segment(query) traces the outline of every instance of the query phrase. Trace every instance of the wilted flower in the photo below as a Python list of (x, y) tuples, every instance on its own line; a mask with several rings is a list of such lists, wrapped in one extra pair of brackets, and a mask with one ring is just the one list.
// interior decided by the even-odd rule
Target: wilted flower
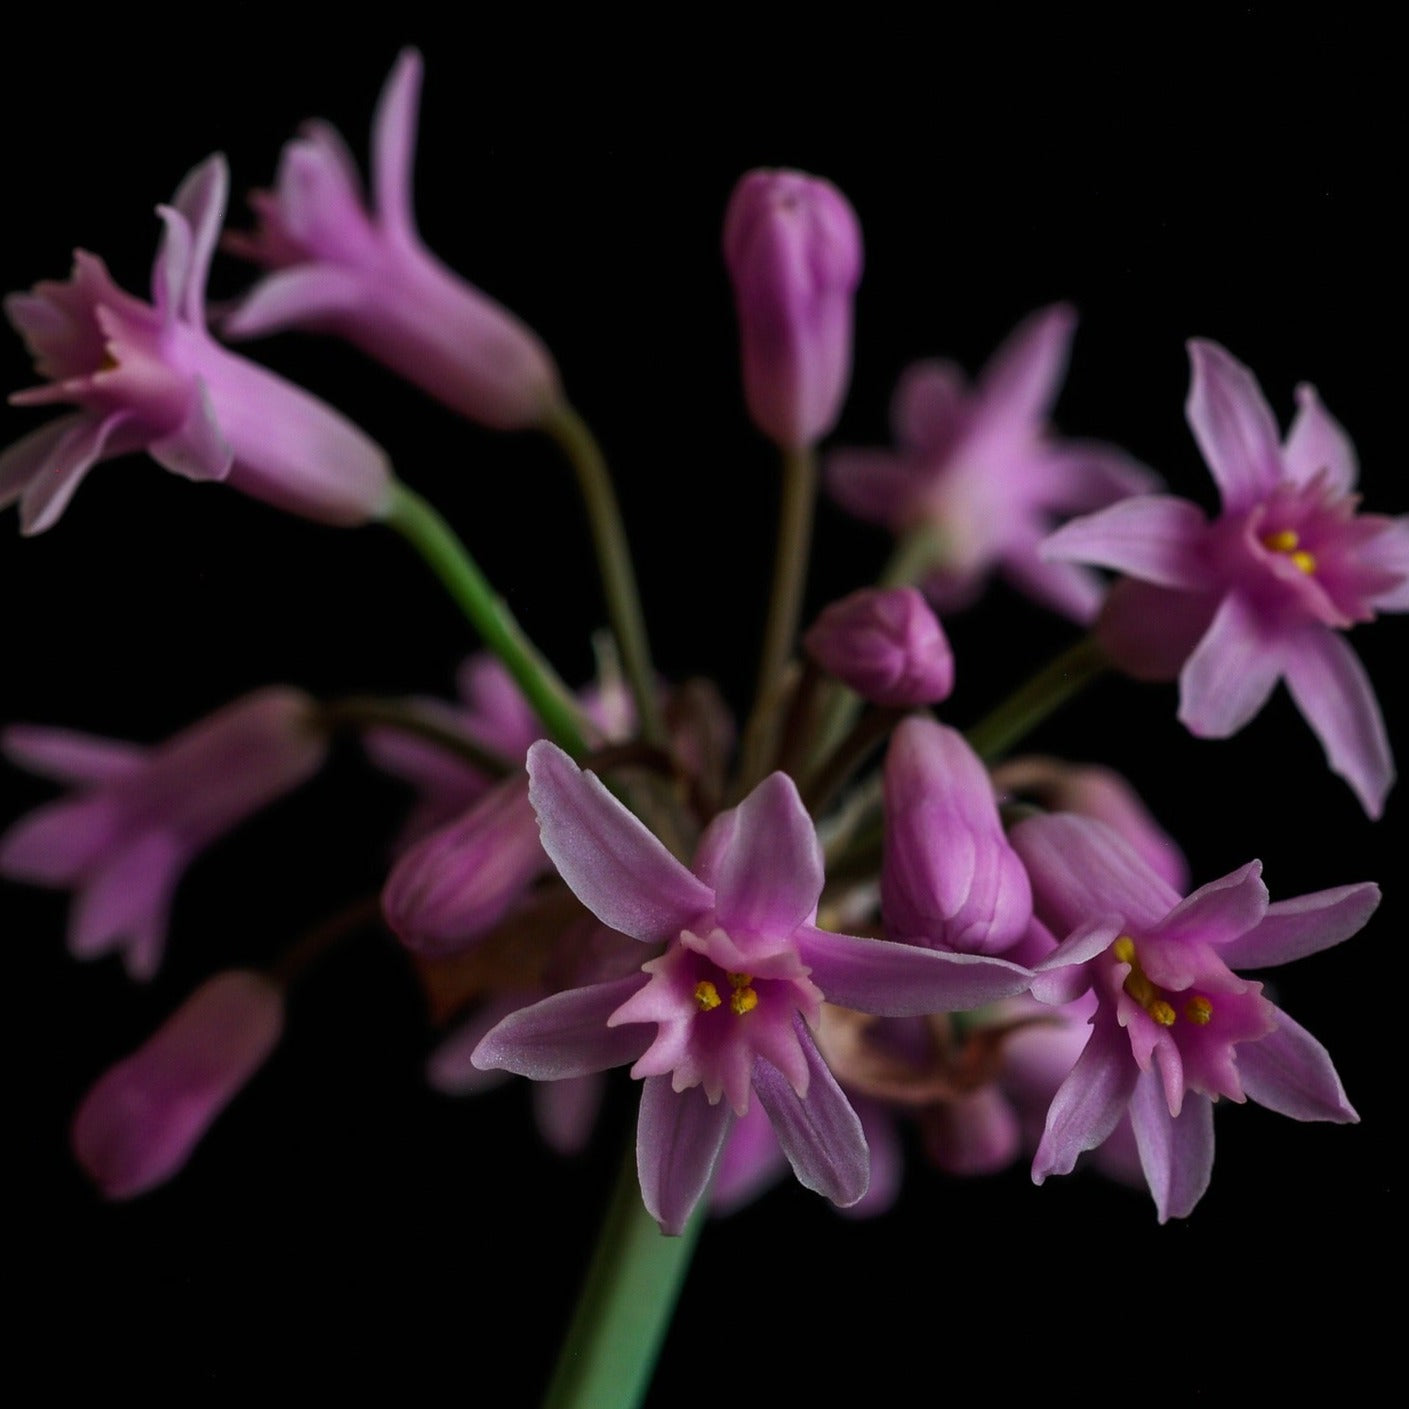
[(1065, 526), (1043, 544), (1044, 557), (1090, 563), (1127, 573), (1137, 582), (1119, 585), (1097, 629), (1102, 644), (1119, 665), (1144, 678), (1180, 678), (1180, 720), (1198, 736), (1220, 738), (1234, 734), (1259, 711), (1280, 679), (1321, 741), (1332, 769), (1346, 779), (1370, 816), (1378, 816), (1393, 778), (1393, 764), (1382, 718), (1369, 678), (1340, 633), (1382, 611), (1409, 611), (1409, 519), (1357, 514), (1357, 461), (1349, 439), (1307, 384), (1297, 388), (1299, 412), (1284, 443), (1253, 373), (1215, 343), (1196, 339), (1188, 344), (1193, 372), (1186, 415), (1222, 497), (1222, 514), (1210, 524), (1194, 503), (1162, 495), (1134, 499)]
[(51, 384), (11, 396), (14, 405), (75, 402), (81, 409), (33, 432), (0, 455), (0, 507), (20, 500), (22, 530), (33, 534), (53, 526), (89, 469), (102, 460), (144, 449), (163, 467), (192, 480), (217, 480), (291, 512), (334, 525), (358, 525), (384, 516), (390, 508), (393, 479), (384, 451), (349, 421), (309, 393), (220, 346), (206, 330), (204, 308), (206, 278), (225, 208), (228, 176), (224, 159), (217, 154), (190, 172), (169, 207), (158, 207), (166, 227), (153, 269), (151, 306), (117, 288), (100, 258), (79, 250), (69, 283), (45, 282), (5, 300), (5, 311)]

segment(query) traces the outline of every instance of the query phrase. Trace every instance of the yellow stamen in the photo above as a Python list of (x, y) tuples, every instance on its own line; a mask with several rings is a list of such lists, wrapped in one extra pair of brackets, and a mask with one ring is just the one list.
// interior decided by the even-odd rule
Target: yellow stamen
[(1157, 999), (1145, 1005), (1148, 1015), (1158, 1024), (1165, 1027), (1172, 1026), (1176, 1020), (1176, 1013), (1173, 1007), (1166, 1001), (1162, 999)]
[(1113, 949), (1116, 958), (1122, 963), (1133, 963), (1135, 955), (1135, 947), (1133, 939), (1128, 936), (1121, 936), (1114, 942)]
[(1290, 553), (1299, 546), (1299, 536), (1295, 530), (1285, 529), (1264, 536), (1262, 540), (1264, 546), (1271, 551), (1275, 552)]
[(695, 999), (701, 1011), (707, 1012), (719, 1006), (722, 1001), (715, 985), (710, 980), (702, 980), (696, 986), (694, 992)]
[(1198, 1025), (1206, 1025), (1211, 1019), (1213, 1012), (1213, 1006), (1210, 1000), (1202, 995), (1194, 995), (1187, 1002), (1184, 1009), (1184, 1015), (1189, 1021)]
[(756, 991), (751, 987), (738, 987), (731, 996), (730, 1005), (734, 1014), (740, 1017), (753, 1010), (757, 1005), (759, 1000)]
[(726, 976), (731, 986), (736, 990), (747, 987), (752, 981), (752, 976), (745, 973), (728, 972)]
[(1300, 550), (1291, 553), (1290, 558), (1294, 565), (1304, 573), (1311, 574), (1315, 572), (1317, 567), (1317, 561), (1313, 554), (1304, 550)]

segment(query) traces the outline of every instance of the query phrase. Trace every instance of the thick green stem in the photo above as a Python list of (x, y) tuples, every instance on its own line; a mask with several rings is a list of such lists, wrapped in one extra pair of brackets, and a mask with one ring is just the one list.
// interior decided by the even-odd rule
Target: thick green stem
[(519, 627), (505, 603), (494, 592), (466, 548), (434, 508), (412, 490), (399, 482), (395, 487), (391, 510), (386, 521), (418, 551), (492, 651), (502, 660), (553, 739), (576, 758), (587, 752), (578, 709), (569, 691)]
[(629, 545), (605, 459), (588, 426), (571, 406), (561, 401), (541, 424), (544, 431), (554, 439), (574, 467), (590, 525), (607, 608), (637, 712), (643, 737), (650, 743), (662, 744), (665, 737), (659, 709), (649, 646)]
[(981, 758), (990, 763), (998, 759), (1061, 706), (1107, 669), (1110, 664), (1093, 637), (1088, 636), (1056, 657), (967, 732), (968, 741)]
[(743, 786), (750, 786), (768, 770), (776, 726), (775, 712), (799, 623), (806, 580), (816, 491), (817, 465), (814, 449), (807, 447), (783, 453), (783, 479), (778, 538), (772, 588), (753, 708), (744, 735)]
[(578, 1303), (543, 1404), (544, 1409), (635, 1409), (644, 1397), (704, 1220), (704, 1199), (679, 1237), (664, 1236), (642, 1204), (633, 1147), (623, 1164)]

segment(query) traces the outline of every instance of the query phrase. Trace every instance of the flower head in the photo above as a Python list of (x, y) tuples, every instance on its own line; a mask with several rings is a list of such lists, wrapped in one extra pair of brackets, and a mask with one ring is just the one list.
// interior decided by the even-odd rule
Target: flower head
[(373, 126), (372, 209), (367, 209), (354, 162), (338, 133), (325, 123), (311, 122), (283, 150), (275, 189), (251, 198), (260, 223), (254, 234), (227, 236), (229, 248), (272, 269), (221, 326), (226, 335), (243, 339), (298, 325), (335, 333), (468, 418), (504, 430), (536, 424), (559, 401), (561, 393), (555, 363), (536, 335), (510, 312), (450, 271), (426, 249), (417, 231), (412, 208), (412, 177), (417, 109), (422, 71), (421, 56), (409, 48), (401, 53), (383, 90)]
[(787, 170), (756, 170), (745, 175), (734, 189), (725, 216), (723, 246), (739, 319), (744, 385), (749, 413), (759, 429), (785, 449), (796, 450), (816, 444), (834, 425), (849, 385), (852, 355), (853, 296), (862, 270), (862, 239), (858, 219), (844, 195), (826, 180)]
[(1376, 885), (1354, 885), (1271, 904), (1256, 861), (1182, 899), (1118, 834), (1097, 821), (1068, 814), (1029, 818), (1015, 826), (1011, 838), (1031, 877), (1038, 918), (1062, 941), (1036, 968), (1033, 996), (1042, 1002), (1067, 1003), (1089, 991), (1096, 999), (1089, 1040), (1052, 1101), (1033, 1166), (1034, 1180), (1070, 1171), (1082, 1151), (1100, 1146), (1128, 1113), (1160, 1220), (1188, 1215), (1207, 1186), (1213, 1159), (1212, 1103), (1246, 1098), (1299, 1120), (1356, 1120), (1325, 1049), (1267, 998), (1260, 983), (1240, 978), (1233, 965), (1265, 968), (1338, 944), (1359, 930), (1379, 903)]
[(218, 154), (191, 171), (169, 207), (158, 207), (166, 228), (152, 273), (152, 304), (147, 304), (116, 287), (99, 257), (79, 251), (69, 283), (42, 282), (29, 293), (8, 296), (4, 308), (50, 384), (11, 396), (18, 406), (73, 402), (80, 410), (42, 427), (0, 454), (0, 507), (19, 500), (23, 532), (36, 533), (53, 526), (89, 469), (102, 460), (143, 449), (165, 468), (192, 480), (218, 480), (291, 512), (336, 525), (358, 525), (387, 514), (393, 484), (386, 454), (356, 426), (312, 395), (220, 346), (205, 328), (205, 284), (225, 205), (229, 174)]
[(1075, 321), (1073, 309), (1058, 304), (1029, 317), (1000, 348), (972, 388), (957, 365), (936, 361), (915, 364), (902, 377), (891, 407), (897, 450), (838, 450), (829, 456), (825, 478), (831, 494), (849, 511), (900, 536), (919, 532), (928, 538), (929, 565), (920, 585), (942, 612), (971, 604), (995, 568), (1040, 602), (1083, 622), (1094, 615), (1103, 592), (1095, 574), (1038, 559), (1037, 545), (1058, 520), (1151, 488), (1152, 475), (1114, 447), (1092, 442), (1059, 440), (1049, 431), (1048, 418), (1063, 377)]
[(1186, 410), (1190, 426), (1220, 490), (1223, 512), (1210, 523), (1193, 503), (1161, 495), (1133, 499), (1064, 526), (1042, 546), (1048, 559), (1089, 563), (1128, 574), (1132, 581), (1116, 585), (1097, 629), (1103, 645), (1116, 662), (1141, 678), (1180, 678), (1179, 719), (1197, 736), (1219, 738), (1234, 734), (1260, 710), (1280, 679), (1285, 681), (1298, 707), (1321, 741), (1332, 769), (1346, 779), (1370, 816), (1378, 816), (1394, 776), (1383, 718), (1366, 673), (1340, 633), (1382, 611), (1409, 611), (1409, 520), (1357, 513), (1357, 464), (1352, 444), (1309, 386), (1298, 387), (1299, 412), (1284, 442), (1253, 373), (1215, 343), (1195, 339), (1189, 346), (1193, 377)]
[(644, 1085), (638, 1131), (638, 1167), (647, 1208), (667, 1232), (679, 1232), (706, 1187), (734, 1117), (745, 1115), (758, 1097), (799, 1180), (843, 1206), (861, 1197), (867, 1185), (866, 1147), (858, 1120), (823, 1061), (812, 1035), (824, 998), (864, 1011), (905, 1014), (975, 1006), (1024, 988), (1029, 971), (1002, 959), (945, 953), (818, 930), (813, 920), (823, 883), (821, 847), (792, 781), (779, 772), (764, 780), (737, 808), (720, 814), (704, 834), (692, 868), (686, 868), (600, 783), (550, 743), (540, 742), (529, 751), (530, 792), (545, 848), (568, 886), (602, 923), (652, 947), (653, 955), (632, 975), (565, 991), (509, 1016), (485, 1037), (473, 1057), (477, 1066), (502, 1068), (540, 1079), (561, 1079), (629, 1062)]
[(183, 870), (198, 853), (247, 817), (301, 784), (322, 766), (327, 740), (312, 727), (313, 701), (293, 688), (269, 688), (241, 698), (159, 746), (147, 748), (55, 729), (15, 725), (4, 733), (4, 751), (16, 762), (76, 788), (76, 796), (49, 804), (13, 825), (0, 840), (0, 875), (77, 892), (68, 927), (72, 953), (86, 958), (120, 947), (133, 978), (149, 979), (160, 963), (172, 895)]

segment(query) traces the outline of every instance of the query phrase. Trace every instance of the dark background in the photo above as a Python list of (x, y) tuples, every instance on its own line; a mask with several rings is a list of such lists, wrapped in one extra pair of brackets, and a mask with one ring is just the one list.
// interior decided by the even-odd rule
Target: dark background
[[(1253, 367), (1284, 424), (1297, 380), (1312, 380), (1358, 444), (1368, 508), (1402, 512), (1402, 344), (1402, 118), (1386, 82), (1386, 37), (1322, 17), (1317, 33), (1287, 32), (1271, 7), (1243, 5), (1122, 23), (1030, 21), (1015, 8), (919, 37), (881, 24), (803, 40), (712, 29), (529, 31), (496, 20), (452, 34), (393, 20), (299, 37), (298, 12), (200, 44), (179, 32), (22, 30), (7, 55), (5, 286), (64, 275), (74, 243), (103, 253), (120, 283), (144, 293), (158, 228), (151, 209), (214, 147), (230, 156), (236, 196), (271, 179), (280, 144), (306, 115), (329, 117), (364, 161), (372, 103), (400, 44), (419, 43), (427, 56), (417, 203), (427, 243), (540, 331), (611, 458), (634, 542), (658, 664), (668, 676), (711, 672), (742, 707), (756, 650), (776, 497), (773, 455), (744, 418), (718, 226), (733, 181), (751, 165), (793, 165), (831, 177), (853, 200), (867, 234), (853, 389), (834, 443), (884, 442), (889, 388), (909, 360), (943, 354), (976, 369), (1021, 315), (1059, 297), (1083, 314), (1058, 424), (1121, 443), (1206, 506), (1213, 492), (1183, 421), (1187, 336), (1212, 336)], [(372, 933), (352, 942), (294, 993), (287, 1041), (171, 1185), (127, 1206), (103, 1205), (69, 1162), (66, 1123), (82, 1092), (216, 967), (266, 962), (332, 909), (376, 888), (403, 798), (345, 748), (317, 781), (196, 863), (177, 897), (167, 962), (151, 986), (134, 988), (114, 961), (77, 965), (62, 950), (65, 898), (8, 885), (0, 896), (9, 958), (12, 1284), (24, 1290), (15, 1373), (155, 1390), (370, 1385), (527, 1405), (540, 1389), (631, 1120), (635, 1095), (618, 1083), (592, 1155), (560, 1164), (536, 1145), (520, 1085), (465, 1103), (434, 1096), (420, 1078), (431, 1037), (416, 986), (392, 941)], [(1285, 1387), (1320, 1373), (1359, 1372), (1386, 1354), (1376, 1276), (1399, 1252), (1397, 952), (1405, 926), (1403, 793), (1370, 825), (1282, 693), (1234, 743), (1196, 743), (1174, 721), (1174, 691), (1107, 682), (1033, 742), (1124, 768), (1184, 846), (1200, 882), (1260, 855), (1274, 899), (1365, 878), (1385, 886), (1381, 912), (1348, 946), (1277, 974), (1278, 1000), (1330, 1047), (1362, 1125), (1299, 1126), (1252, 1107), (1220, 1109), (1214, 1185), (1189, 1221), (1159, 1229), (1149, 1200), (1080, 1175), (1034, 1188), (1025, 1173), (961, 1184), (912, 1163), (900, 1207), (885, 1221), (858, 1225), (793, 1186), (706, 1230), (650, 1403), (669, 1406), (695, 1393), (814, 1395), (854, 1372), (883, 1404), (917, 1373), (939, 1393), (969, 1371), (1035, 1386), (1057, 1376), (1103, 1394)], [(446, 692), (471, 639), (414, 557), (386, 532), (325, 530), (133, 460), (101, 468), (50, 534), (0, 546), (8, 641), (0, 716), (152, 741), (271, 679), (319, 692)], [(569, 479), (546, 444), (465, 426), (341, 347), (288, 336), (250, 349), (356, 416), (451, 519), (569, 681), (585, 678), (601, 609)], [(950, 622), (961, 682), (945, 718), (965, 725), (1071, 637), (1070, 627), (1000, 593), (977, 619)], [(810, 607), (874, 575), (888, 545), (821, 506)], [(1409, 757), (1400, 621), (1356, 631), (1400, 757)], [(5, 822), (53, 794), (12, 769), (2, 783)], [(5, 388), (30, 382), (21, 346), (3, 347)], [(249, 276), (224, 260), (213, 291), (231, 296)], [(6, 409), (2, 439), (18, 438), (40, 415)]]

